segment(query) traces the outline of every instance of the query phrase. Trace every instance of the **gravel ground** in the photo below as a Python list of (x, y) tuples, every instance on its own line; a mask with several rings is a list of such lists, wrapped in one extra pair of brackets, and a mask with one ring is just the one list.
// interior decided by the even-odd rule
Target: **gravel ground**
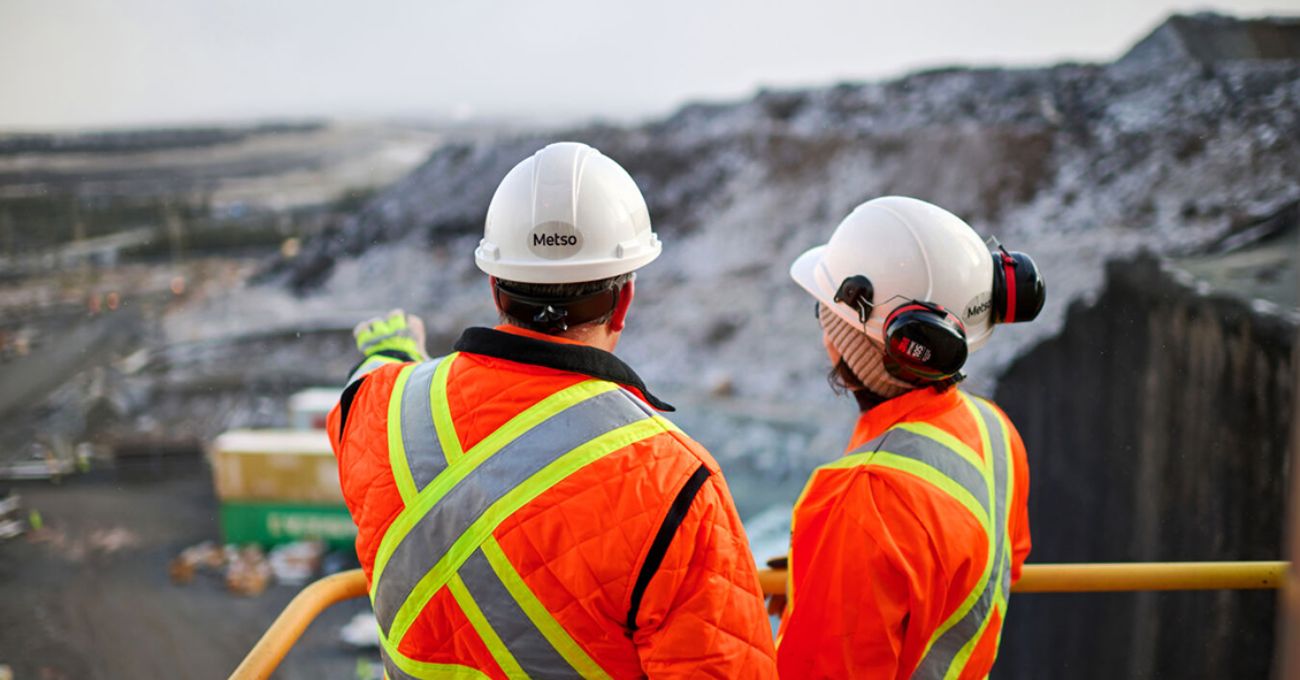
[[(29, 536), (0, 543), (0, 663), (12, 666), (16, 678), (62, 679), (157, 678), (226, 678), (298, 588), (275, 585), (260, 597), (246, 598), (228, 593), (215, 577), (199, 577), (186, 587), (172, 584), (167, 575), (167, 562), (184, 547), (218, 536), (217, 506), (207, 468), (197, 456), (132, 463), (130, 467), (68, 480), (58, 486), (42, 481), (11, 486), (22, 497), (24, 508), (39, 510), (46, 526), (40, 541)], [(361, 599), (333, 606), (311, 626), (274, 677), (312, 679), (356, 678), (359, 661), (370, 661), (338, 643), (337, 630), (366, 605)]]

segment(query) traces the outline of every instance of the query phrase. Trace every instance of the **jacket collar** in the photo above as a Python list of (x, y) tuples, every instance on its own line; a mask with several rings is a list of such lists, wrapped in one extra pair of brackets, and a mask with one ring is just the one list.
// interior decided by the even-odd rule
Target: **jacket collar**
[(676, 408), (651, 394), (640, 377), (625, 363), (610, 353), (569, 339), (546, 335), (506, 325), (495, 328), (473, 327), (466, 329), (454, 345), (454, 350), (580, 374), (617, 383), (635, 391), (651, 406), (660, 411), (673, 412)]
[(959, 405), (962, 399), (961, 391), (955, 387), (949, 387), (941, 391), (934, 388), (927, 387), (913, 390), (886, 401), (860, 415), (847, 451), (851, 452), (865, 443), (875, 438), (891, 427), (901, 422), (927, 420)]

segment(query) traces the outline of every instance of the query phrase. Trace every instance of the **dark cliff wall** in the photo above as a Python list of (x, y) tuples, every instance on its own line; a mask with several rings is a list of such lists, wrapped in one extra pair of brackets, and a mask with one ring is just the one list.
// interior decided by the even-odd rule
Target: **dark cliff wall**
[[(1072, 307), (1064, 331), (1017, 361), (1001, 379), (996, 397), (1022, 432), (1031, 459), (1032, 562), (1051, 562), (1280, 559), (1287, 471), (1287, 444), (1294, 385), (1294, 326), (1280, 317), (1256, 314), (1246, 302), (1195, 292), (1175, 282), (1152, 258), (1109, 264), (1107, 286), (1094, 305)], [(1265, 678), (1272, 667), (1276, 595), (1270, 591), (1085, 595), (1023, 595), (1013, 600), (996, 676), (1006, 678)]]

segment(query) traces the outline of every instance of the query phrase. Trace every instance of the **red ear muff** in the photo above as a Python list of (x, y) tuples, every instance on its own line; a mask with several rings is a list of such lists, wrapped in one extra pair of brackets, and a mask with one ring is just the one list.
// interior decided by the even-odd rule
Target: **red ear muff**
[(993, 318), (995, 323), (1015, 323), (1032, 321), (1040, 312), (1045, 301), (1045, 284), (1034, 261), (1025, 253), (1005, 250), (1001, 248), (993, 253)]
[(965, 327), (959, 318), (941, 306), (930, 302), (913, 301), (899, 306), (884, 321), (885, 367), (894, 375), (910, 382), (919, 383), (943, 382), (958, 375), (968, 356)]

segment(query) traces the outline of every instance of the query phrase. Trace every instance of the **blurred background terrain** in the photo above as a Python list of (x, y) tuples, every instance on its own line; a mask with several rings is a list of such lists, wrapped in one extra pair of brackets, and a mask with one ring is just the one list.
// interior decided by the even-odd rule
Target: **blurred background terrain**
[[(953, 67), (821, 87), (775, 87), (726, 101), (691, 103), (652, 119), (559, 124), (474, 116), (351, 122), (322, 119), (84, 132), (23, 131), (0, 135), (0, 472), (0, 480), (43, 518), (27, 537), (0, 543), (0, 660), (22, 677), (220, 677), (230, 671), (295, 590), (279, 585), (257, 599), (228, 596), (212, 583), (170, 584), (166, 565), (179, 551), (222, 532), (206, 449), (225, 430), (290, 427), (289, 397), (307, 387), (339, 385), (355, 360), (349, 329), (359, 320), (397, 306), (422, 315), (430, 329), (430, 353), (443, 353), (466, 326), (495, 324), (484, 281), (471, 256), (493, 188), (510, 167), (548, 141), (589, 142), (628, 168), (646, 195), (665, 255), (639, 274), (637, 305), (619, 354), (680, 411), (673, 419), (710, 449), (722, 463), (759, 560), (785, 552), (790, 507), (812, 468), (842, 452), (855, 410), (827, 389), (818, 326), (785, 269), (861, 201), (888, 193), (915, 196), (951, 209), (987, 237), (1032, 254), (1048, 278), (1049, 302), (1037, 323), (1005, 328), (972, 360), (968, 390), (995, 398), (1019, 425), (1030, 453), (1034, 562), (1280, 558), (1296, 368), (1298, 222), (1300, 218), (1300, 19), (1173, 15), (1113, 61), (1033, 67)], [(995, 677), (1267, 677), (1275, 665), (1273, 593), (1017, 596), (1008, 621)], [(369, 673), (368, 655), (339, 646), (336, 629), (365, 603), (329, 612), (282, 667), (281, 677), (352, 677)]]

